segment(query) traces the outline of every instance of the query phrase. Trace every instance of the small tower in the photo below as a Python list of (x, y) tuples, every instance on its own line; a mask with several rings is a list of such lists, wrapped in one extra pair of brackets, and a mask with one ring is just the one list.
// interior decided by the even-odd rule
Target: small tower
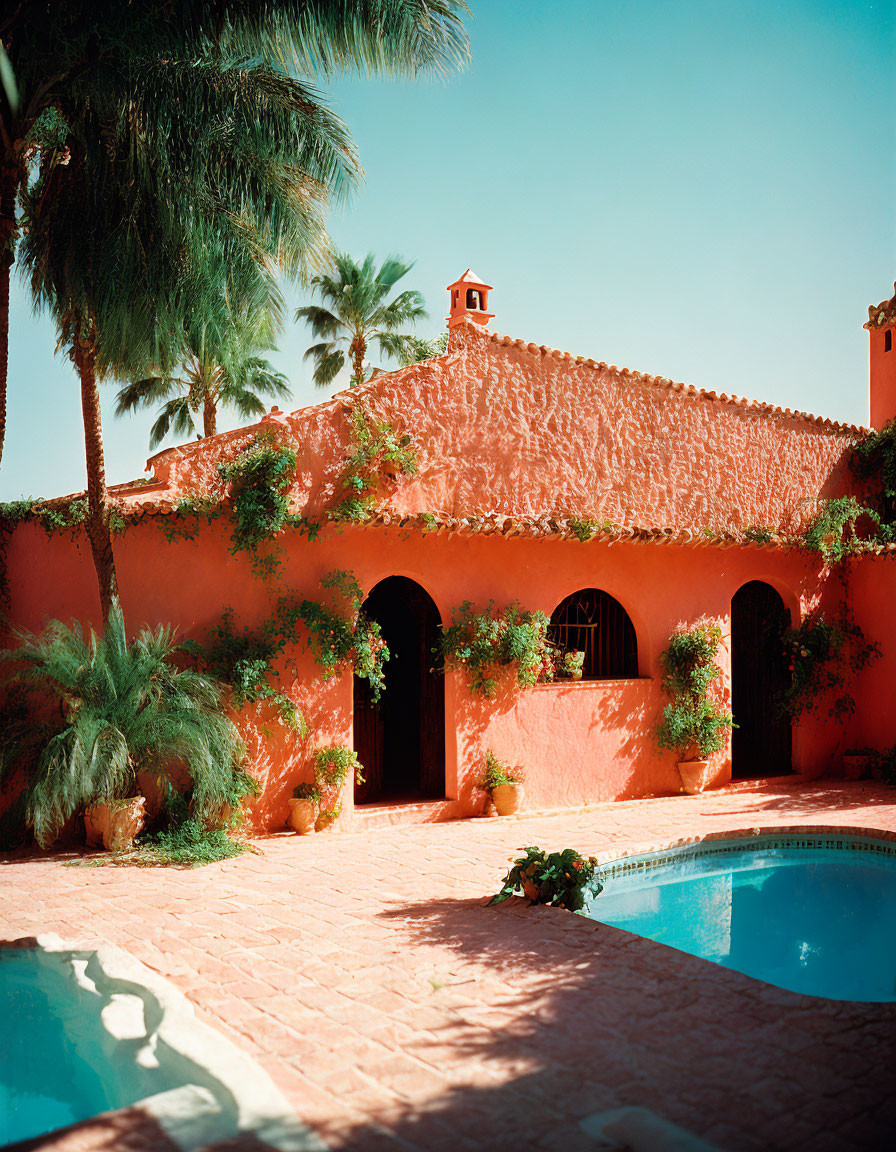
[(448, 286), (450, 305), (450, 314), (447, 321), (449, 331), (467, 318), (479, 324), (486, 325), (494, 314), (488, 313), (488, 295), (492, 287), (484, 283), (468, 268), (457, 281)]
[(894, 296), (878, 305), (869, 307), (869, 321), (863, 326), (870, 331), (870, 425), (879, 430), (888, 422), (896, 417), (896, 284), (894, 284)]

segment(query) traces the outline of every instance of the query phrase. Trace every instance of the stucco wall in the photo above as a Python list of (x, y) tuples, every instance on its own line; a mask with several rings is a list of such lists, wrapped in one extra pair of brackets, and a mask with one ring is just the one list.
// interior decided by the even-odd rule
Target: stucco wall
[[(519, 600), (526, 608), (551, 612), (566, 595), (585, 587), (600, 587), (621, 601), (633, 621), (638, 641), (639, 679), (635, 681), (551, 685), (523, 691), (504, 685), (495, 702), (471, 696), (466, 678), (450, 673), (446, 684), (446, 794), (460, 801), (455, 811), (474, 813), (483, 802), (472, 786), (486, 748), (528, 770), (529, 805), (542, 808), (674, 792), (679, 788), (673, 754), (657, 752), (652, 733), (662, 708), (659, 655), (676, 625), (705, 617), (719, 621), (726, 636), (720, 660), (726, 694), (730, 684), (730, 600), (746, 580), (764, 579), (777, 588), (795, 617), (818, 600), (819, 570), (813, 558), (780, 549), (691, 547), (430, 535), (377, 528), (330, 529), (316, 544), (296, 535), (284, 538), (287, 548), (280, 586), (270, 588), (252, 576), (248, 558), (231, 556), (226, 521), (203, 528), (197, 540), (166, 542), (156, 518), (145, 518), (115, 540), (120, 587), (129, 628), (170, 621), (188, 636), (204, 641), (226, 605), (234, 605), (239, 623), (257, 627), (268, 615), (277, 595), (288, 588), (319, 599), (318, 579), (334, 568), (353, 569), (366, 592), (388, 575), (414, 578), (433, 597), (444, 623), (464, 598), (481, 605)], [(293, 785), (310, 776), (310, 751), (317, 745), (352, 742), (352, 683), (349, 675), (324, 683), (308, 653), (300, 646), (286, 653), (280, 665), (284, 687), (304, 710), (313, 730), (307, 742), (283, 730), (270, 710), (247, 710), (238, 717), (265, 792), (256, 809), (260, 827), (282, 827)], [(84, 539), (47, 538), (41, 528), (26, 523), (13, 534), (8, 557), (14, 624), (37, 630), (47, 616), (97, 619), (95, 575)], [(794, 767), (824, 766), (830, 736), (813, 720), (795, 733)], [(731, 770), (726, 755), (717, 757), (720, 780)], [(344, 821), (353, 815), (349, 797)]]

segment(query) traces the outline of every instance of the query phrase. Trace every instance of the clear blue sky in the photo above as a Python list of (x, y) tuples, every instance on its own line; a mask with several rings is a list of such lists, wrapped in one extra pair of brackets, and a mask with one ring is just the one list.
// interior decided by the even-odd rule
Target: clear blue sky
[[(354, 254), (399, 252), (418, 261), (406, 284), (424, 291), (432, 318), (419, 330), (432, 335), (444, 326), (448, 284), (469, 265), (492, 285), (493, 328), (506, 334), (706, 387), (861, 423), (867, 419), (867, 306), (890, 296), (896, 272), (896, 141), (891, 127), (896, 61), (896, 2), (732, 2), (471, 0), (472, 67), (443, 85), (340, 79), (328, 93), (359, 144), (367, 182), (349, 208), (331, 219), (335, 243)], [(78, 381), (67, 358), (54, 356), (55, 333), (47, 319), (33, 318), (21, 284), (13, 287), (8, 439), (0, 480), (0, 498), (61, 494), (85, 487)], [(115, 420), (111, 384), (104, 389), (107, 465), (111, 483), (142, 475), (151, 416)], [(294, 408), (322, 399), (300, 358), (311, 339), (290, 322), (274, 359), (294, 383)]]

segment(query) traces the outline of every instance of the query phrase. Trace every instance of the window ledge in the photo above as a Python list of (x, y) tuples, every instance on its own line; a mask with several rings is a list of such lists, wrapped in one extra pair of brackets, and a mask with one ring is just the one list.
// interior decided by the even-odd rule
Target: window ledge
[(550, 682), (537, 684), (533, 687), (540, 689), (573, 688), (579, 689), (591, 687), (610, 687), (618, 685), (645, 684), (654, 682), (654, 677), (638, 677), (634, 678), (586, 679), (579, 680), (561, 679)]

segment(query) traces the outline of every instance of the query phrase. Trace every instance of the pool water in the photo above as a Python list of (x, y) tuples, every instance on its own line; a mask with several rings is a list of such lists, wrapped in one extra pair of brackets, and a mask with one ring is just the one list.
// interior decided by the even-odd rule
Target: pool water
[(875, 1002), (896, 1001), (896, 846), (881, 842), (845, 839), (808, 841), (778, 837), (768, 842), (719, 841), (620, 862), (600, 870), (604, 891), (587, 902), (585, 915), (789, 990), (830, 999)]
[(92, 1048), (96, 1054), (104, 1050), (105, 1033), (100, 1016), (85, 1009), (82, 990), (71, 986), (62, 971), (56, 971), (41, 963), (32, 950), (0, 950), (0, 1076), (0, 1145), (21, 1140), (76, 1122), (107, 1109), (111, 1103), (102, 1077), (79, 1054)]

